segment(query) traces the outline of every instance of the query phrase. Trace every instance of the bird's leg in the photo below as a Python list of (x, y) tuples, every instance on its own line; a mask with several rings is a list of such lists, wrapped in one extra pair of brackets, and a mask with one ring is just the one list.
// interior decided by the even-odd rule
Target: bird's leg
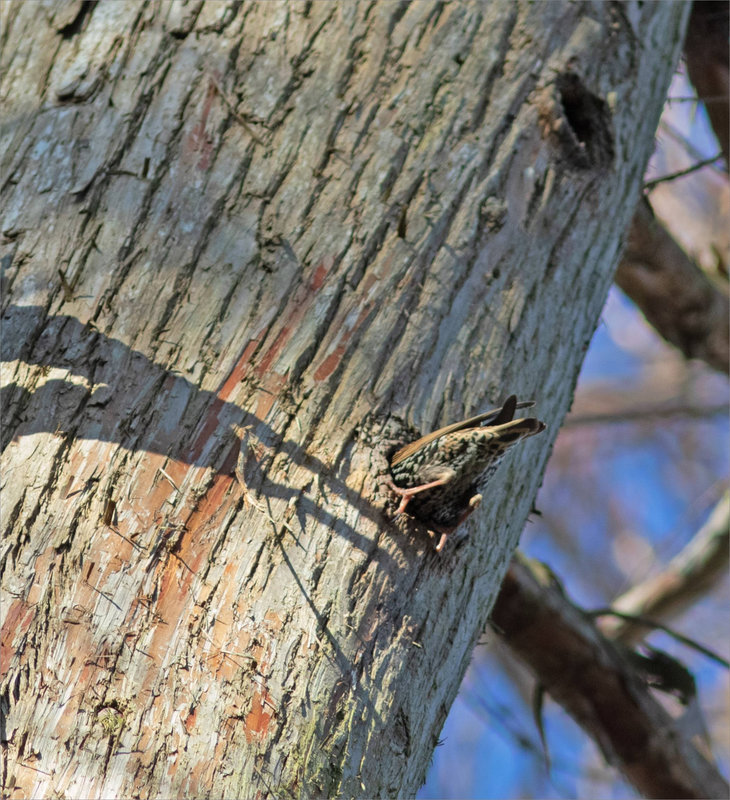
[(440, 553), (445, 545), (448, 535), (453, 532), (454, 529), (447, 532), (442, 530), (441, 535), (439, 542), (436, 547), (436, 552)]
[(435, 551), (440, 553), (445, 545), (448, 535), (454, 532), (470, 515), (481, 503), (482, 499), (483, 499), (481, 494), (476, 494), (470, 499), (468, 508), (463, 511), (458, 520), (455, 526), (447, 529), (438, 527), (437, 532), (441, 533), (441, 537)]
[(453, 475), (447, 474), (436, 480), (418, 486), (406, 488), (402, 488), (395, 485), (391, 478), (387, 478), (386, 483), (394, 492), (402, 497), (401, 502), (395, 514), (400, 515), (406, 508), (411, 497), (419, 493), (435, 487), (444, 485), (450, 481)]

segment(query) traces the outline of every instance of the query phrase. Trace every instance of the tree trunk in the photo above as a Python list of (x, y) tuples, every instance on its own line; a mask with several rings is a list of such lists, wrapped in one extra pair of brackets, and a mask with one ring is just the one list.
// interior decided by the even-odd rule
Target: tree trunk
[[(2, 638), (3, 784), (8, 797), (410, 796), (416, 792), (531, 505), (613, 275), (689, 10), (687, 4), (502, 3), (135, 3), (3, 4), (3, 448)], [(388, 449), (412, 436), (492, 406), (511, 392), (532, 399), (549, 430), (510, 453), (462, 539), (453, 538), (439, 557), (424, 527), (393, 515), (395, 503), (385, 485)]]

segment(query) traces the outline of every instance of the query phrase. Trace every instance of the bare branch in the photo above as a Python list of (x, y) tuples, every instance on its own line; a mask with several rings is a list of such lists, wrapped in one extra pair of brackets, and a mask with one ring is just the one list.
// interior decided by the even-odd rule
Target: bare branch
[(569, 414), (563, 425), (564, 428), (592, 425), (619, 424), (628, 422), (657, 421), (678, 417), (682, 418), (705, 419), (720, 415), (726, 415), (728, 408), (726, 403), (700, 407), (690, 405), (674, 406), (617, 409), (615, 412), (600, 413)]
[(655, 406), (643, 408), (634, 408), (618, 409), (614, 412), (600, 413), (570, 414), (566, 419), (563, 426), (564, 428), (594, 425), (619, 424), (630, 422), (656, 421), (657, 422), (675, 418), (706, 419), (727, 414), (728, 405), (724, 403), (700, 407), (688, 405), (676, 405), (663, 407)]
[(628, 662), (608, 639), (603, 637), (590, 619), (566, 598), (562, 590), (554, 581), (541, 579), (538, 572), (521, 556), (512, 561), (493, 612), (493, 621), (512, 650), (528, 664), (540, 682), (557, 702), (574, 718), (599, 745), (608, 761), (618, 766), (639, 792), (649, 797), (713, 798), (728, 796), (728, 785), (713, 765), (702, 756), (680, 731), (672, 719), (654, 698)]
[(701, 160), (684, 169), (665, 175), (649, 181), (644, 184), (644, 191), (649, 192), (659, 184), (672, 181), (698, 171), (705, 167), (713, 164), (723, 157), (722, 152), (715, 155)]
[(642, 200), (638, 204), (632, 223), (626, 250), (617, 270), (616, 283), (637, 305), (660, 335), (680, 350), (686, 357), (701, 359), (717, 370), (728, 373), (730, 329), (730, 307), (727, 297), (687, 255), (656, 219), (648, 203)]
[(715, 103), (726, 102), (727, 98), (721, 95), (709, 96), (698, 96), (686, 96), (668, 97), (666, 101), (670, 104), (675, 103), (684, 103), (684, 102), (697, 104), (702, 103), (706, 104), (711, 103)]
[[(661, 119), (658, 126), (658, 130), (665, 134), (675, 142), (683, 147), (689, 157), (696, 160), (701, 160), (707, 156), (684, 134), (673, 125), (665, 119)], [(724, 173), (725, 169), (713, 160), (713, 168), (719, 173)]]
[(707, 112), (713, 129), (724, 154), (726, 171), (728, 167), (730, 131), (729, 127), (730, 105), (728, 99), (730, 88), (728, 64), (728, 2), (709, 2), (701, 0), (694, 1), (685, 40), (684, 53), (690, 79), (699, 96), (717, 97), (724, 98), (721, 102), (706, 103)]
[[(730, 493), (726, 493), (714, 509), (709, 518), (682, 551), (675, 556), (661, 573), (637, 585), (619, 597), (612, 605), (613, 609), (628, 614), (647, 617), (663, 622), (683, 611), (726, 575), (730, 551)], [(599, 621), (599, 627), (607, 636), (625, 643), (635, 643), (649, 632), (646, 626), (610, 616)]]

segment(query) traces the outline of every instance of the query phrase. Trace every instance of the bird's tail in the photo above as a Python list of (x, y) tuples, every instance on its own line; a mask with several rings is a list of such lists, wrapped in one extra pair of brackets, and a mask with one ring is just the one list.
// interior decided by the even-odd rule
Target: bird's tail
[(546, 428), (545, 424), (536, 418), (525, 418), (510, 421), (499, 425), (485, 427), (486, 430), (496, 438), (503, 446), (508, 447), (520, 440), (538, 434)]

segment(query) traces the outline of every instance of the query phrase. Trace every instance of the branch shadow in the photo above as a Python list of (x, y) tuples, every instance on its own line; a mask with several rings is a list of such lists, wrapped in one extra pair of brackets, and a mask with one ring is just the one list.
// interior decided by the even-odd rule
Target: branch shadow
[[(240, 442), (231, 425), (251, 426), (274, 452), (284, 452), (291, 461), (308, 469), (332, 492), (393, 537), (400, 552), (395, 556), (297, 488), (272, 480), (253, 455), (245, 459), (246, 486), (261, 499), (297, 499), (295, 518), (303, 531), (308, 516), (344, 538), (367, 555), (358, 575), (376, 561), (383, 579), (396, 584), (406, 561), (422, 563), (424, 545), (393, 524), (383, 511), (350, 487), (326, 464), (292, 440), (286, 439), (259, 418), (210, 391), (203, 390), (183, 376), (163, 368), (142, 353), (67, 314), (48, 316), (41, 306), (10, 306), (3, 316), (2, 338), (0, 342), (2, 431), (1, 448), (3, 453), (13, 439), (42, 432), (63, 435), (69, 440), (86, 439), (116, 443), (132, 451), (156, 453), (192, 466), (207, 467), (234, 478)], [(350, 660), (298, 573), (282, 541), (283, 530), (275, 541), (293, 578), (326, 638), (347, 686), (356, 663)], [(378, 602), (377, 613), (389, 619), (393, 630), (398, 630), (408, 599), (392, 598), (387, 610)], [(24, 364), (41, 368), (34, 389), (22, 386)], [(363, 670), (377, 642), (364, 636), (357, 671)], [(375, 708), (358, 685), (357, 692), (371, 714), (380, 719)], [(225, 442), (217, 449), (208, 445), (212, 440)], [(18, 369), (7, 362), (20, 362)]]
[[(85, 439), (116, 443), (129, 450), (156, 453), (192, 466), (212, 468), (217, 472), (234, 478), (241, 441), (232, 426), (253, 429), (270, 450), (263, 464), (252, 457), (245, 458), (247, 489), (265, 497), (287, 501), (296, 498), (300, 525), (308, 514), (321, 524), (327, 524), (373, 558), (382, 557), (383, 549), (296, 488), (271, 479), (266, 470), (274, 454), (283, 452), (291, 462), (304, 467), (330, 491), (355, 508), (359, 514), (379, 525), (393, 527), (401, 549), (420, 549), (392, 525), (383, 510), (346, 485), (333, 469), (291, 439), (286, 439), (257, 416), (220, 397), (217, 391), (203, 390), (182, 375), (164, 368), (142, 353), (67, 314), (47, 316), (42, 306), (10, 306), (4, 311), (0, 347), (3, 378), (0, 396), (2, 419), (0, 449), (3, 453), (13, 439), (41, 432), (63, 435), (70, 440)], [(23, 375), (9, 375), (11, 361), (42, 367), (32, 390), (18, 384)]]

